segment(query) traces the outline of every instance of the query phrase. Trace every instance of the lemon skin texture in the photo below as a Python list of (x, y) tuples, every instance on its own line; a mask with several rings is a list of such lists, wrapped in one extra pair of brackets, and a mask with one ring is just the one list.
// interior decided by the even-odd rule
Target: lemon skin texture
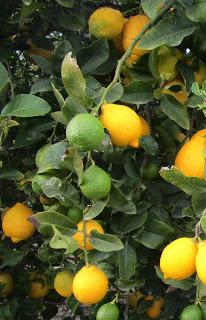
[(108, 280), (104, 272), (99, 268), (94, 265), (90, 265), (83, 267), (75, 276), (73, 282), (73, 292), (76, 299), (80, 302), (84, 304), (89, 305), (95, 304), (101, 301), (105, 296), (108, 291)]
[(162, 253), (160, 260), (160, 267), (165, 279), (183, 280), (191, 276), (196, 270), (195, 261), (198, 248), (197, 244), (192, 238), (188, 238), (184, 237), (186, 238), (181, 238), (177, 239), (172, 242), (167, 246), (165, 248)]

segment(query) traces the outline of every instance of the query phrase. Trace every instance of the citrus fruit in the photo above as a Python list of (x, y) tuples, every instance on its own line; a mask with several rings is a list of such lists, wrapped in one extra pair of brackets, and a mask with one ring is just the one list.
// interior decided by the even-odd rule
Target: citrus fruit
[(0, 272), (0, 298), (4, 298), (8, 296), (13, 290), (13, 282), (12, 278), (9, 273), (5, 272)]
[(93, 12), (89, 19), (89, 32), (97, 38), (112, 39), (117, 36), (121, 34), (125, 22), (122, 13), (118, 10), (108, 7), (101, 7)]
[(200, 308), (202, 312), (202, 320), (206, 320), (206, 302), (201, 302), (200, 307)]
[(61, 271), (56, 274), (54, 281), (54, 288), (60, 296), (67, 297), (67, 298), (71, 296), (73, 292), (72, 289), (73, 279), (73, 275), (67, 271)]
[(188, 97), (187, 91), (184, 85), (180, 80), (176, 79), (175, 80), (168, 82), (164, 87), (162, 91), (163, 94), (167, 94), (172, 96), (181, 103), (183, 104), (187, 101)]
[(132, 293), (131, 292), (128, 296), (128, 300), (130, 307), (131, 305), (133, 309), (137, 310), (138, 305), (137, 304), (139, 300), (143, 297), (145, 296), (139, 291), (136, 292)]
[(195, 261), (198, 247), (196, 242), (191, 238), (182, 237), (184, 238), (179, 238), (175, 240), (165, 247), (162, 253), (160, 260), (160, 267), (165, 279), (181, 280), (185, 279), (189, 277), (194, 273), (196, 269), (195, 265)]
[(198, 276), (200, 279), (202, 283), (206, 284), (206, 271), (205, 273), (206, 267), (206, 258), (205, 260), (206, 252), (206, 241), (203, 241), (198, 244), (198, 250), (196, 258), (196, 268)]
[(33, 299), (37, 299), (45, 297), (49, 291), (49, 286), (48, 286), (46, 277), (44, 274), (40, 274), (32, 273), (30, 277), (31, 283), (30, 283), (31, 285), (29, 295), (29, 297)]
[(83, 267), (75, 276), (73, 282), (73, 292), (76, 299), (80, 302), (88, 305), (95, 304), (100, 301), (104, 298), (108, 290), (108, 280), (105, 274), (101, 269), (94, 265), (90, 265)]
[[(94, 230), (102, 234), (104, 233), (104, 231), (100, 224), (97, 221), (93, 220), (89, 220), (85, 222), (86, 236), (87, 234), (86, 243), (86, 250), (92, 250), (93, 248), (90, 242), (89, 237), (90, 233)], [(79, 245), (79, 248), (84, 249), (84, 244), (83, 225), (83, 220), (79, 222), (77, 226), (78, 230), (73, 236), (73, 239), (77, 241)]]
[(109, 131), (111, 138), (113, 144), (121, 147), (125, 147), (130, 146), (136, 148), (139, 146), (139, 138), (141, 135), (141, 122), (139, 116), (135, 112), (135, 111), (128, 107), (123, 105), (110, 104), (106, 104), (101, 107), (101, 112), (100, 119), (104, 127)]
[(73, 206), (71, 207), (70, 207), (67, 213), (67, 215), (72, 222), (76, 224), (82, 219), (82, 214), (83, 216), (82, 209), (78, 208), (80, 207)]
[(147, 163), (143, 170), (143, 176), (147, 179), (152, 179), (158, 176), (160, 168), (159, 167), (156, 163), (153, 162), (149, 162), (148, 165)]
[(110, 177), (107, 173), (107, 172), (95, 165), (91, 165), (88, 169), (85, 170), (83, 174), (82, 183), (80, 186), (82, 192), (85, 196), (91, 200), (98, 200), (104, 198), (109, 194), (111, 187), (111, 181)]
[[(147, 16), (143, 15), (134, 15), (136, 16), (132, 16), (126, 23), (123, 30), (123, 46), (125, 50), (126, 51), (134, 39), (150, 21), (150, 20)], [(132, 54), (139, 57), (147, 53), (148, 51), (149, 50), (141, 49), (139, 47), (139, 40), (132, 51)]]
[(204, 129), (197, 131), (191, 138), (191, 140), (197, 137), (199, 137), (206, 138), (206, 129)]
[(33, 178), (32, 183), (32, 187), (33, 191), (37, 194), (40, 194), (42, 191), (41, 184), (44, 183), (44, 182), (52, 177), (52, 175), (46, 174), (38, 174)]
[(186, 306), (183, 310), (180, 316), (180, 320), (202, 320), (202, 313), (198, 305), (188, 305), (190, 306)]
[(101, 123), (97, 118), (92, 115), (87, 113), (82, 113), (84, 114), (79, 114), (72, 118), (72, 119), (69, 123), (66, 130), (66, 135), (69, 143), (74, 146), (80, 151), (90, 151), (94, 149), (98, 148), (102, 141), (104, 136), (104, 131), (103, 127)]
[(148, 308), (146, 312), (148, 317), (151, 319), (158, 319), (160, 317), (161, 309), (164, 304), (164, 300), (163, 298), (157, 299), (153, 299), (155, 298), (151, 295), (150, 295), (145, 298), (146, 301), (153, 301), (153, 304)]
[(175, 166), (180, 169), (183, 173), (184, 174), (189, 177), (197, 177), (201, 179), (204, 179), (204, 171), (205, 163), (204, 152), (206, 145), (206, 139), (201, 137), (197, 137), (193, 139), (192, 139), (188, 142), (184, 144), (177, 154), (175, 161)]
[(205, 79), (206, 81), (206, 67), (205, 63), (203, 63), (200, 59), (199, 62), (199, 67), (195, 72), (195, 81), (198, 82), (198, 83), (200, 86)]
[(32, 236), (35, 230), (35, 229), (32, 223), (28, 221), (28, 218), (33, 214), (32, 210), (27, 207), (23, 204), (22, 203), (18, 203), (9, 209), (7, 211), (3, 217), (2, 226), (3, 231), (6, 236), (11, 238), (11, 241), (15, 243), (19, 242), (28, 238)]
[(103, 305), (98, 309), (96, 316), (96, 320), (118, 320), (119, 318), (119, 310), (116, 304), (112, 303), (108, 303)]
[(151, 132), (150, 127), (148, 123), (143, 117), (139, 116), (139, 117), (141, 124), (141, 136), (147, 136), (151, 135)]
[(176, 56), (168, 46), (164, 45), (163, 45), (158, 49), (157, 60), (158, 70), (159, 76), (162, 81), (168, 81), (173, 80), (178, 74), (178, 70), (177, 72), (176, 65), (178, 60)]

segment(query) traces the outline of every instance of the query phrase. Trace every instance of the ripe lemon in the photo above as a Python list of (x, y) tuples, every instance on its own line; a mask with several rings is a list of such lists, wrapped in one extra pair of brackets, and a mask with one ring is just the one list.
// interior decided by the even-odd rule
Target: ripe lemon
[(80, 151), (90, 151), (94, 149), (98, 148), (102, 141), (104, 136), (104, 130), (102, 125), (98, 118), (97, 118), (92, 115), (87, 113), (82, 113), (84, 114), (79, 114), (74, 117), (69, 123), (67, 127), (66, 134), (69, 143), (74, 146)]
[(151, 132), (150, 127), (148, 123), (143, 117), (139, 116), (139, 117), (141, 124), (141, 136), (147, 136), (151, 135)]
[[(134, 39), (150, 21), (150, 20), (147, 16), (143, 15), (136, 15), (132, 17), (126, 22), (126, 23), (123, 30), (123, 46), (125, 50), (126, 51)], [(149, 50), (141, 49), (139, 47), (139, 41), (135, 46), (132, 52), (132, 54), (139, 57), (147, 53), (148, 51)]]
[(158, 319), (160, 317), (161, 309), (164, 304), (164, 300), (163, 298), (157, 299), (153, 299), (155, 298), (151, 295), (150, 295), (145, 298), (146, 301), (154, 301), (152, 305), (148, 308), (146, 312), (147, 316), (151, 319)]
[(88, 305), (95, 304), (102, 300), (105, 296), (108, 290), (108, 280), (104, 272), (99, 268), (94, 265), (90, 265), (83, 267), (75, 276), (73, 282), (73, 292), (76, 299), (80, 302)]
[(27, 207), (24, 204), (18, 203), (9, 209), (8, 209), (3, 218), (2, 224), (2, 228), (4, 233), (7, 237), (10, 237), (12, 242), (16, 243), (26, 239), (32, 236), (35, 230), (35, 229), (32, 223), (28, 221), (28, 217), (29, 217), (33, 214), (32, 210)]
[(29, 297), (33, 299), (37, 299), (42, 298), (46, 296), (49, 290), (49, 286), (48, 286), (46, 277), (44, 274), (40, 274), (32, 273), (30, 278), (31, 282), (31, 289), (30, 287)]
[(206, 129), (204, 129), (197, 131), (191, 138), (191, 140), (197, 137), (199, 137), (206, 138)]
[(121, 34), (125, 22), (122, 13), (118, 10), (108, 7), (103, 7), (98, 9), (93, 12), (89, 19), (89, 29), (90, 33), (94, 35), (97, 38), (113, 39), (115, 37)]
[(195, 265), (195, 261), (198, 247), (196, 242), (192, 238), (188, 238), (184, 237), (185, 238), (180, 238), (175, 240), (168, 245), (166, 247), (163, 251), (160, 260), (160, 267), (165, 279), (181, 280), (185, 279), (189, 277), (194, 273), (196, 269)]
[(12, 278), (9, 273), (4, 272), (0, 272), (0, 298), (4, 298), (8, 296), (13, 290), (13, 282)]
[[(94, 230), (102, 234), (104, 233), (104, 231), (100, 224), (97, 221), (93, 220), (89, 220), (85, 222), (86, 224), (86, 236), (87, 234), (86, 243), (86, 250), (92, 250), (93, 248), (90, 242), (89, 237), (90, 233)], [(77, 241), (79, 245), (79, 248), (84, 249), (84, 243), (83, 226), (83, 220), (79, 222), (77, 226), (78, 230), (73, 236), (73, 239)]]
[(118, 320), (119, 318), (119, 310), (116, 304), (112, 303), (108, 303), (103, 305), (98, 309), (96, 316), (96, 320)]
[(196, 268), (198, 276), (200, 279), (202, 283), (206, 284), (206, 271), (205, 273), (206, 267), (206, 258), (205, 260), (206, 254), (206, 241), (203, 241), (198, 244), (198, 250), (196, 258)]
[(190, 305), (186, 307), (185, 307), (182, 312), (180, 316), (180, 320), (202, 320), (202, 313), (198, 305)]
[(73, 278), (74, 278), (72, 274), (67, 271), (61, 271), (56, 274), (54, 281), (54, 288), (60, 296), (67, 297), (67, 298), (71, 296), (73, 292), (72, 290)]
[(164, 80), (168, 81), (173, 80), (178, 74), (178, 72), (176, 68), (176, 63), (177, 65), (178, 60), (176, 56), (168, 46), (164, 45), (163, 45), (159, 48), (157, 58), (157, 63), (158, 73), (161, 80), (166, 81)]
[(135, 111), (128, 107), (123, 105), (110, 104), (106, 104), (101, 107), (101, 112), (100, 119), (104, 127), (109, 131), (111, 138), (113, 144), (121, 147), (125, 147), (130, 146), (136, 148), (139, 146), (139, 138), (141, 135), (141, 122), (139, 116), (135, 112)]
[(179, 151), (176, 157), (175, 162), (175, 166), (181, 170), (186, 176), (191, 177), (197, 177), (201, 179), (204, 179), (204, 171), (205, 163), (204, 152), (206, 145), (206, 139), (201, 137), (197, 137), (195, 138), (190, 140), (189, 142), (185, 143)]
[(139, 300), (143, 297), (145, 296), (139, 291), (138, 291), (134, 293), (130, 293), (128, 297), (128, 301), (130, 306), (132, 306), (133, 309), (137, 310), (138, 305), (137, 304)]
[(167, 94), (172, 96), (178, 100), (178, 101), (184, 105), (187, 100), (188, 100), (188, 96), (187, 91), (184, 85), (180, 80), (176, 79), (176, 80), (171, 81), (167, 83), (164, 87), (162, 91), (163, 94)]
[(111, 189), (111, 180), (109, 175), (103, 170), (97, 166), (96, 165), (92, 165), (87, 169), (85, 170), (83, 174), (82, 183), (80, 187), (82, 192), (85, 196), (91, 200), (98, 200), (106, 197), (109, 193)]
[(83, 215), (82, 211), (83, 210), (78, 207), (73, 206), (70, 208), (69, 209), (67, 213), (67, 215), (72, 222), (76, 224), (82, 219), (82, 215)]
[(198, 82), (198, 83), (200, 86), (205, 79), (206, 81), (206, 67), (205, 63), (203, 63), (200, 59), (199, 61), (199, 66), (198, 70), (195, 71), (195, 81)]

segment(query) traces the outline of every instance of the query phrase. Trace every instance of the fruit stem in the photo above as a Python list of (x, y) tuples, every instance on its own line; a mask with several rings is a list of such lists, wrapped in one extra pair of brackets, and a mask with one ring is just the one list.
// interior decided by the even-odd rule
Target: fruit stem
[[(88, 253), (86, 247), (87, 234), (86, 233), (86, 221), (83, 213), (83, 244), (84, 248), (85, 264), (87, 265), (89, 264), (88, 259)], [(82, 194), (82, 207), (83, 209), (85, 205), (84, 201), (84, 197)]]
[(142, 30), (134, 39), (124, 54), (118, 62), (115, 72), (115, 75), (112, 81), (104, 91), (102, 95), (101, 99), (97, 107), (93, 108), (93, 113), (98, 113), (99, 109), (102, 105), (103, 104), (108, 93), (112, 88), (118, 81), (121, 72), (122, 66), (126, 60), (131, 54), (133, 49), (137, 43), (145, 33), (153, 27), (159, 20), (174, 4), (176, 0), (170, 0), (159, 12), (159, 13), (154, 20), (147, 24)]
[(200, 295), (200, 281), (197, 275), (196, 277), (196, 283), (197, 281), (196, 291), (195, 304), (199, 304), (200, 300), (199, 293)]
[(117, 293), (114, 299), (109, 303), (114, 304), (117, 302), (118, 302), (118, 293)]

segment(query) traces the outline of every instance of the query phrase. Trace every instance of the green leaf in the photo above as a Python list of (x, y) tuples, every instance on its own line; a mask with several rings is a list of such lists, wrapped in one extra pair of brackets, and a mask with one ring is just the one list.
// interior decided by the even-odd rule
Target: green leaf
[(195, 22), (206, 22), (206, 3), (199, 3), (191, 6), (186, 9), (186, 16), (191, 20)]
[(121, 190), (114, 186), (113, 185), (110, 193), (110, 197), (108, 205), (110, 207), (113, 209), (113, 212), (118, 212), (118, 211), (122, 212), (126, 214), (132, 215), (137, 213), (136, 207), (134, 203), (126, 198), (126, 197), (121, 191)]
[(120, 239), (113, 235), (105, 234), (101, 234), (96, 231), (92, 231), (90, 235), (91, 236), (90, 241), (91, 245), (96, 249), (103, 252), (107, 252), (116, 251), (120, 250), (124, 248), (124, 246)]
[(191, 195), (195, 193), (205, 193), (206, 191), (206, 182), (198, 178), (185, 176), (179, 169), (173, 166), (171, 169), (165, 168), (161, 168), (160, 173), (161, 177), (168, 182), (176, 186), (188, 194)]
[(87, 110), (87, 106), (84, 101), (83, 102), (80, 96), (80, 98), (68, 97), (65, 101), (65, 102), (62, 108), (62, 112), (68, 123), (75, 115), (76, 115), (80, 113), (84, 113), (88, 112)]
[(136, 280), (122, 280), (118, 279), (115, 283), (115, 284), (119, 289), (119, 290), (128, 292), (130, 290), (134, 288), (136, 289), (141, 287), (144, 286), (145, 282), (144, 278), (142, 277), (141, 277)]
[(124, 234), (126, 233), (130, 233), (130, 232), (142, 227), (144, 224), (147, 218), (148, 212), (146, 211), (140, 214), (129, 216), (123, 216), (123, 217), (120, 222), (120, 232)]
[(52, 74), (51, 65), (51, 63), (47, 60), (41, 56), (32, 54), (30, 54), (30, 56), (35, 63), (41, 68), (42, 72), (48, 74), (48, 75)]
[(196, 26), (183, 16), (180, 18), (174, 15), (163, 19), (158, 23), (149, 31), (143, 36), (140, 42), (139, 48), (151, 50), (158, 47), (163, 44), (167, 44), (169, 46), (178, 46), (182, 41), (185, 37), (191, 34), (195, 31), (196, 27)]
[(15, 299), (7, 300), (7, 302), (0, 305), (0, 319), (3, 320), (12, 320), (17, 319), (17, 314), (19, 309), (19, 305), (18, 301), (14, 298)]
[(109, 197), (106, 198), (101, 200), (99, 200), (93, 203), (92, 204), (89, 208), (87, 212), (84, 214), (84, 218), (85, 220), (89, 220), (94, 218), (96, 217), (103, 211), (109, 200)]
[(206, 236), (206, 211), (205, 209), (203, 213), (200, 221), (202, 230)]
[(123, 97), (124, 90), (123, 86), (119, 83), (116, 83), (107, 94), (105, 99), (108, 103), (112, 103), (117, 101), (120, 100), (121, 100), (122, 95)]
[(186, 85), (187, 92), (190, 93), (191, 91), (192, 83), (195, 81), (194, 72), (192, 69), (192, 68), (185, 64), (179, 61), (176, 65), (177, 68), (180, 72), (183, 78)]
[(24, 178), (24, 174), (19, 171), (19, 170), (12, 168), (0, 168), (0, 179), (5, 179), (14, 181), (18, 181)]
[(66, 8), (72, 8), (74, 4), (74, 0), (56, 0), (56, 2), (60, 4), (62, 6)]
[(38, 2), (33, 2), (28, 5), (24, 5), (21, 10), (20, 15), (19, 23), (22, 28), (25, 21), (26, 18), (33, 13), (42, 7), (42, 6), (43, 5)]
[(30, 94), (19, 94), (15, 96), (13, 100), (6, 105), (3, 109), (1, 113), (2, 116), (8, 116), (27, 117), (31, 117), (42, 116), (50, 112), (51, 108), (48, 103), (48, 102), (41, 98)]
[(125, 103), (142, 104), (148, 103), (154, 99), (153, 90), (153, 88), (151, 84), (143, 81), (141, 81), (136, 80), (132, 82), (127, 86), (125, 88), (123, 96), (121, 97), (121, 101)]
[(75, 172), (77, 174), (78, 178), (78, 182), (79, 186), (82, 182), (83, 170), (83, 161), (82, 161), (80, 153), (73, 147), (69, 147), (63, 160), (62, 167), (67, 168), (71, 171)]
[(71, 204), (79, 204), (79, 194), (76, 188), (68, 182), (63, 181), (58, 178), (54, 177), (52, 177), (52, 178), (45, 181), (41, 184), (41, 187), (45, 195), (50, 198), (54, 198), (58, 199), (61, 204), (66, 207), (69, 207), (73, 205)]
[(24, 257), (25, 253), (21, 251), (16, 249), (12, 249), (3, 245), (0, 246), (1, 264), (0, 262), (1, 268), (7, 267), (11, 267), (16, 265), (22, 261)]
[(78, 10), (70, 12), (63, 10), (62, 9), (59, 13), (58, 17), (58, 21), (61, 28), (67, 30), (78, 31), (78, 32), (84, 29), (85, 27), (85, 14), (82, 12)]
[(189, 126), (190, 126), (188, 113), (186, 108), (172, 96), (165, 94), (164, 93), (161, 97), (160, 106), (161, 110), (172, 120), (178, 124), (179, 126), (185, 129), (189, 130)]
[(140, 144), (143, 149), (149, 154), (152, 155), (157, 155), (158, 151), (158, 144), (155, 139), (151, 136), (142, 136), (140, 139)]
[(126, 242), (123, 249), (117, 253), (118, 255), (119, 274), (119, 279), (124, 280), (128, 280), (135, 274), (137, 263), (137, 257), (136, 252), (132, 246), (127, 242)]
[(205, 210), (206, 206), (206, 191), (205, 189), (205, 193), (198, 193), (200, 192), (194, 193), (192, 195), (192, 206), (195, 213), (197, 217), (201, 217), (204, 210)]
[(65, 57), (68, 53), (71, 53), (73, 57), (75, 57), (75, 53), (73, 48), (71, 44), (68, 40), (64, 40), (64, 41), (59, 42), (55, 48), (52, 59), (51, 64), (54, 75), (55, 73), (58, 77), (61, 73), (61, 68), (62, 62)]
[(173, 287), (178, 288), (182, 290), (187, 291), (191, 289), (191, 288), (195, 286), (195, 282), (194, 280), (190, 278), (185, 280), (177, 281), (179, 280), (168, 280), (164, 279), (163, 273), (161, 271), (159, 267), (155, 266), (156, 273), (159, 278), (166, 284)]
[(81, 69), (84, 74), (89, 74), (93, 72), (94, 71), (106, 61), (109, 57), (109, 49), (108, 42), (105, 40), (99, 39), (95, 41), (88, 47), (80, 49), (77, 55), (77, 60), (79, 65)]
[(143, 9), (146, 14), (150, 19), (154, 20), (157, 15), (159, 10), (161, 9), (165, 2), (165, 0), (153, 0), (152, 5), (151, 4), (151, 0), (141, 0), (141, 5)]
[(63, 234), (54, 226), (53, 225), (54, 235), (50, 241), (49, 244), (52, 249), (65, 249), (65, 255), (68, 255), (72, 253), (79, 248), (78, 247), (77, 241), (76, 241), (71, 237)]
[(50, 170), (57, 169), (62, 169), (63, 158), (62, 160), (62, 158), (64, 155), (68, 146), (69, 145), (65, 142), (58, 142), (58, 143), (51, 145), (46, 145), (43, 152), (40, 148), (39, 153), (40, 156), (40, 152), (41, 152), (41, 157), (39, 156), (39, 158), (38, 165), (37, 164), (38, 169), (38, 173), (41, 173), (46, 172)]
[(9, 75), (7, 70), (4, 66), (2, 62), (0, 62), (0, 94), (2, 91), (10, 81)]
[(53, 83), (51, 83), (52, 89), (56, 98), (56, 100), (57, 100), (60, 107), (61, 109), (63, 106), (65, 101), (61, 93), (55, 86)]
[(75, 233), (74, 226), (71, 222), (65, 215), (52, 211), (43, 211), (45, 212), (40, 212), (33, 215), (29, 217), (29, 221), (32, 222), (39, 231), (40, 232), (46, 235), (50, 235), (53, 234), (53, 226), (56, 226), (59, 230), (65, 234), (72, 236)]
[(52, 91), (51, 80), (47, 78), (43, 78), (36, 80), (34, 84), (32, 86), (30, 92), (30, 94), (35, 94), (41, 92), (45, 92)]

